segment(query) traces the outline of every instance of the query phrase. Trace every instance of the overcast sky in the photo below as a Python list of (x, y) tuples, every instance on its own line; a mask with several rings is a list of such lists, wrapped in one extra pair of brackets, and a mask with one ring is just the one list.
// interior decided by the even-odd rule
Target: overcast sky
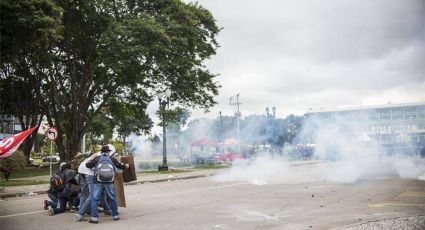
[(216, 55), (206, 64), (212, 72), (220, 75), (217, 79), (222, 86), (217, 100), (219, 104), (208, 114), (204, 114), (200, 111), (194, 111), (192, 118), (203, 117), (215, 118), (220, 110), (226, 115), (231, 115), (234, 108), (228, 105), (230, 96), (240, 93), (242, 115), (265, 113), (265, 108), (275, 106), (279, 117), (283, 117), (291, 113), (302, 114), (309, 108), (385, 104), (390, 100), (393, 104), (399, 103), (425, 101), (425, 0), (377, 0), (369, 1), (347, 0), (299, 0), (295, 1), (283, 0), (203, 0), (199, 3), (211, 11), (219, 26), (223, 28), (218, 37), (220, 45)]

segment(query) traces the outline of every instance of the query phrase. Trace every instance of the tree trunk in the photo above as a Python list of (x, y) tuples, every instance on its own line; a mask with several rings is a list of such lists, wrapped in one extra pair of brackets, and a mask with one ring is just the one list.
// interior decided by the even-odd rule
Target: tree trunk
[(71, 160), (75, 157), (81, 144), (82, 139), (82, 135), (80, 135), (81, 131), (81, 129), (76, 126), (81, 126), (76, 124), (70, 127), (68, 127), (68, 133), (67, 138), (68, 136), (67, 145), (67, 157), (66, 159), (70, 161)]
[[(27, 137), (23, 144), (23, 152), (26, 159), (28, 166), (31, 163), (29, 159), (30, 157), (32, 148), (37, 137), (39, 126), (31, 135)], [(43, 117), (42, 115), (38, 116), (37, 115), (33, 115), (30, 119), (26, 119), (26, 121), (21, 120), (24, 117), (17, 117), (19, 118), (22, 129), (22, 130), (26, 130), (37, 125), (40, 126)]]

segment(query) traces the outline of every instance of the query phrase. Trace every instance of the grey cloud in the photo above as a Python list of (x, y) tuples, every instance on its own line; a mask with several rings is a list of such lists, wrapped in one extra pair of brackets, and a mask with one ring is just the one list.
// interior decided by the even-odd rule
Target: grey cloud
[(425, 58), (425, 0), (381, 0), (367, 1), (345, 0), (312, 0), (290, 1), (275, 0), (261, 1), (237, 0), (205, 0), (200, 3), (211, 11), (217, 20), (218, 24), (224, 28), (218, 37), (221, 47), (208, 65), (213, 72), (221, 74), (218, 78), (223, 86), (218, 101), (220, 105), (213, 109), (212, 115), (221, 110), (231, 113), (232, 108), (227, 105), (227, 98), (239, 92), (244, 103), (242, 109), (247, 113), (262, 113), (266, 106), (275, 105), (281, 108), (286, 115), (291, 112), (302, 113), (307, 107), (323, 106), (352, 105), (362, 103), (385, 103), (390, 100), (394, 102), (424, 101), (425, 69), (423, 62)]

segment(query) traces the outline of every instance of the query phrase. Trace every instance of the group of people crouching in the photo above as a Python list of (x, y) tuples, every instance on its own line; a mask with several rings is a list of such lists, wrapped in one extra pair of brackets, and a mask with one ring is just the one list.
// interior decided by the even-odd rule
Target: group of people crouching
[(50, 187), (48, 191), (49, 200), (44, 200), (44, 208), (49, 211), (49, 215), (53, 215), (65, 212), (69, 206), (70, 211), (79, 211), (75, 214), (74, 221), (81, 221), (85, 220), (84, 215), (89, 212), (91, 216), (89, 223), (97, 224), (99, 220), (98, 213), (98, 205), (100, 200), (105, 215), (112, 215), (113, 220), (119, 220), (118, 206), (115, 194), (114, 179), (115, 169), (124, 170), (130, 166), (119, 162), (113, 157), (115, 150), (112, 145), (106, 145), (101, 148), (100, 153), (92, 154), (88, 156), (80, 163), (74, 166), (76, 170), (72, 170), (65, 162), (61, 162), (58, 172), (54, 174), (50, 180)]

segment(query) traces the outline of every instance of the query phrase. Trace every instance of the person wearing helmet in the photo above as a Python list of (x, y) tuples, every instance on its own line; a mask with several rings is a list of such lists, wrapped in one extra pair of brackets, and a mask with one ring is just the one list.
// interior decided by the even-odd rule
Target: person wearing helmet
[(111, 145), (104, 145), (101, 149), (101, 154), (88, 161), (86, 164), (86, 168), (95, 168), (95, 179), (93, 185), (93, 190), (91, 194), (91, 218), (88, 223), (98, 224), (98, 211), (97, 207), (99, 199), (104, 190), (106, 192), (110, 199), (113, 220), (119, 220), (118, 207), (115, 194), (115, 189), (113, 181), (115, 173), (115, 168), (122, 169), (126, 169), (130, 166), (119, 162), (112, 156), (115, 152), (115, 148)]
[(70, 201), (73, 195), (72, 192), (71, 188), (71, 184), (77, 184), (76, 180), (75, 179), (76, 172), (67, 168), (67, 163), (63, 162), (62, 162), (59, 167), (59, 171), (57, 174), (59, 178), (57, 183), (58, 185), (57, 189), (58, 193), (59, 208), (54, 208), (50, 205), (48, 206), (49, 214), (50, 216), (57, 214), (65, 212), (68, 201)]
[[(94, 170), (86, 167), (86, 163), (91, 160), (95, 158), (96, 156), (100, 156), (100, 153), (96, 154), (92, 153), (92, 154), (80, 163), (78, 167), (78, 172), (80, 175), (83, 182), (82, 185), (82, 190), (80, 199), (80, 203), (78, 213), (75, 214), (74, 219), (76, 222), (85, 220), (84, 217), (85, 213), (90, 211), (91, 207), (91, 195), (93, 191), (94, 177)], [(111, 215), (112, 213), (107, 201), (105, 191), (101, 195), (101, 202), (103, 209), (105, 215)]]

